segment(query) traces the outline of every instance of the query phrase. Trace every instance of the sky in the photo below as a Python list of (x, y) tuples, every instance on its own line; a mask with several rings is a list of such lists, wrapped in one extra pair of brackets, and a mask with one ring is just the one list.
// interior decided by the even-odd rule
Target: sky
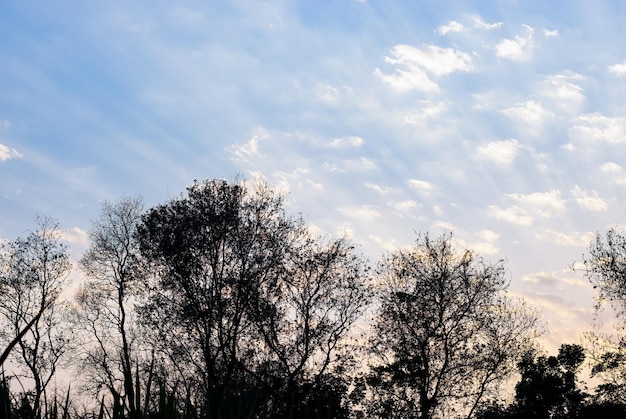
[(320, 235), (349, 235), (374, 265), (382, 253), (413, 244), (419, 232), (435, 236), (452, 230), (460, 246), (471, 248), (488, 260), (506, 259), (511, 293), (523, 297), (543, 314), (548, 348), (580, 341), (580, 333), (592, 327), (594, 290), (581, 274), (571, 269), (586, 251), (595, 234), (625, 222), (623, 207), (626, 196), (626, 46), (626, 1), (503, 1), (275, 0), (46, 2), (0, 0), (0, 238), (13, 239), (33, 228), (36, 214), (57, 218), (76, 261), (84, 249), (90, 224), (98, 215), (102, 201), (140, 194), (148, 207), (176, 197), (196, 179), (244, 177), (249, 180), (263, 179), (287, 195), (287, 212), (302, 215)]

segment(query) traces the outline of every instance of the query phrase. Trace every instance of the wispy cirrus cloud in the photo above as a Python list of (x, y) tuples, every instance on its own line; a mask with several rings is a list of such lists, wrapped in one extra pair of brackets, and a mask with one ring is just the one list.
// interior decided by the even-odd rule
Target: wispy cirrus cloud
[(375, 219), (379, 218), (383, 216), (383, 212), (377, 207), (372, 205), (362, 205), (364, 206), (352, 207), (341, 207), (337, 209), (342, 213), (351, 219), (364, 220), (368, 220)]
[(491, 30), (501, 27), (503, 24), (503, 22), (499, 22), (489, 23), (483, 20), (483, 18), (479, 15), (475, 14), (471, 16), (471, 17), (474, 27), (482, 29)]
[(363, 138), (356, 136), (348, 136), (346, 137), (336, 138), (327, 142), (322, 145), (326, 147), (338, 149), (343, 148), (353, 148), (360, 147), (364, 142)]

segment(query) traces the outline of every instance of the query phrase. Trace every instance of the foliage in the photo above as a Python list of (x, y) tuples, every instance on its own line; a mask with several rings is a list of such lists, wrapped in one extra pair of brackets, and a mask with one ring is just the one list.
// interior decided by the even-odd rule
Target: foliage
[[(89, 233), (89, 247), (78, 263), (86, 279), (77, 287), (70, 318), (60, 295), (64, 290), (71, 264), (56, 223), (47, 218), (38, 219), (38, 229), (25, 237), (0, 244), (0, 363), (0, 418), (28, 419), (253, 418), (438, 418), (586, 418), (626, 416), (626, 340), (611, 340), (600, 334), (588, 334), (590, 345), (586, 354), (580, 345), (562, 345), (557, 356), (542, 356), (536, 348), (538, 316), (520, 300), (509, 296), (504, 260), (488, 263), (470, 250), (457, 250), (452, 233), (434, 239), (419, 235), (414, 247), (385, 254), (373, 276), (366, 261), (347, 238), (316, 237), (301, 218), (286, 215), (284, 198), (267, 185), (215, 179), (196, 182), (177, 198), (145, 210), (139, 197), (105, 202)], [(614, 228), (604, 236), (598, 235), (584, 261), (588, 278), (600, 292), (597, 309), (608, 303), (617, 310), (619, 320), (626, 322), (626, 238)], [(51, 391), (64, 356), (73, 359), (80, 390)], [(586, 355), (592, 362), (592, 375), (604, 381), (589, 395), (578, 377)], [(514, 372), (520, 373), (512, 403), (502, 400), (502, 388), (512, 389)]]
[(623, 327), (626, 323), (626, 236), (616, 227), (607, 231), (605, 235), (597, 234), (595, 240), (591, 243), (587, 254), (583, 256), (586, 277), (599, 292), (597, 299), (596, 309), (598, 314), (607, 304), (616, 311), (618, 324), (617, 333), (612, 335), (598, 331), (591, 332), (586, 335), (590, 357), (593, 364), (592, 375), (602, 380), (602, 384), (598, 385), (596, 397), (600, 401), (613, 404), (621, 404), (626, 402), (626, 338), (622, 333)]
[(252, 190), (242, 181), (213, 180), (192, 184), (184, 196), (148, 210), (138, 230), (141, 251), (154, 276), (149, 297), (142, 309), (143, 323), (158, 331), (157, 348), (166, 356), (163, 362), (191, 391), (193, 403), (208, 406), (212, 415), (224, 415), (231, 399), (245, 404), (244, 411), (262, 411), (271, 416), (286, 416), (317, 399), (316, 392), (327, 387), (338, 368), (347, 368), (350, 357), (339, 357), (351, 327), (368, 305), (368, 292), (363, 282), (366, 269), (362, 259), (354, 255), (353, 248), (345, 239), (323, 241), (312, 237), (301, 219), (286, 216), (283, 209), (283, 198), (261, 183)]
[(371, 340), (372, 351), (377, 361), (369, 378), (372, 395), (370, 413), (377, 416), (430, 418), (440, 416), (463, 415), (470, 417), (481, 401), (497, 389), (499, 384), (509, 377), (514, 369), (515, 362), (533, 342), (535, 336), (536, 314), (505, 296), (506, 284), (503, 262), (488, 264), (468, 250), (458, 253), (454, 250), (452, 234), (432, 240), (427, 235), (419, 237), (415, 246), (409, 250), (399, 250), (384, 258), (378, 269), (381, 282), (380, 305)]
[(540, 356), (536, 358), (533, 353), (527, 353), (517, 365), (521, 375), (521, 380), (516, 386), (516, 405), (518, 410), (526, 415), (539, 418), (552, 418), (577, 417), (583, 403), (588, 396), (577, 387), (576, 376), (585, 358), (583, 347), (576, 345), (564, 345), (560, 347), (558, 356)]
[(607, 418), (622, 417), (626, 412), (626, 406), (599, 400), (584, 391), (577, 377), (585, 358), (584, 350), (582, 346), (574, 344), (562, 344), (557, 356), (537, 355), (535, 351), (527, 352), (518, 364), (518, 369), (521, 376), (515, 387), (515, 399), (508, 407), (498, 402), (482, 407), (477, 415), (477, 419), (519, 419), (526, 418), (549, 419), (560, 419)]

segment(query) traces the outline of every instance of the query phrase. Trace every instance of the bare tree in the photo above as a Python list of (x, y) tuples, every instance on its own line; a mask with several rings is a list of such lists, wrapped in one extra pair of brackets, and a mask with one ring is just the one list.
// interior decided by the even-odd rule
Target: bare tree
[(415, 246), (409, 250), (398, 250), (383, 259), (378, 270), (380, 280), (379, 307), (371, 342), (374, 360), (369, 378), (371, 413), (382, 416), (424, 418), (462, 416), (470, 417), (484, 398), (515, 371), (515, 363), (535, 340), (537, 319), (535, 313), (505, 296), (507, 284), (503, 262), (488, 264), (468, 250), (456, 252), (453, 245), (453, 236), (449, 234), (432, 241), (427, 235), (419, 237)]
[(15, 357), (16, 363), (24, 368), (34, 383), (32, 406), (35, 412), (40, 412), (42, 399), (45, 401), (46, 388), (55, 374), (59, 360), (65, 349), (69, 339), (60, 327), (62, 320), (59, 316), (60, 304), (58, 299), (71, 269), (66, 247), (60, 241), (61, 237), (57, 223), (49, 218), (39, 217), (37, 221), (38, 229), (27, 236), (2, 245), (0, 249), (0, 316), (6, 324), (0, 336), (8, 343), (0, 356), (0, 367), (6, 361), (14, 348), (19, 348), (19, 356)]
[(113, 202), (103, 202), (99, 218), (93, 222), (89, 235), (89, 247), (80, 261), (80, 266), (88, 278), (76, 294), (76, 300), (79, 306), (76, 317), (84, 332), (82, 365), (88, 369), (87, 373), (93, 385), (107, 388), (116, 404), (128, 412), (131, 418), (141, 417), (141, 402), (137, 379), (133, 371), (137, 369), (137, 362), (136, 344), (134, 336), (133, 301), (136, 297), (133, 288), (137, 280), (139, 269), (138, 247), (136, 240), (136, 229), (143, 211), (142, 201), (139, 197), (121, 199)]

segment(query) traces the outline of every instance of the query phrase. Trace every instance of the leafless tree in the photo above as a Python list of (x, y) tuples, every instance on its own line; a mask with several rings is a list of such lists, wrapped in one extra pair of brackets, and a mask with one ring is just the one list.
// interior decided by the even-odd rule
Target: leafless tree
[(46, 390), (55, 373), (60, 359), (66, 348), (68, 337), (61, 328), (62, 319), (60, 315), (63, 308), (59, 301), (59, 296), (65, 286), (71, 267), (66, 247), (61, 243), (61, 235), (57, 223), (49, 218), (37, 217), (38, 229), (27, 236), (4, 244), (0, 249), (0, 317), (4, 323), (0, 336), (6, 344), (5, 348), (0, 356), (1, 367), (15, 348), (20, 349), (14, 359), (17, 365), (22, 366), (34, 383), (32, 406), (35, 412), (40, 412), (42, 402), (46, 401)]
[(136, 373), (138, 356), (135, 336), (134, 301), (136, 301), (135, 285), (140, 274), (136, 230), (143, 211), (142, 199), (136, 197), (103, 202), (99, 218), (93, 222), (89, 235), (89, 247), (79, 262), (87, 280), (76, 293), (77, 310), (76, 319), (83, 332), (82, 352), (81, 363), (85, 374), (93, 385), (107, 388), (115, 403), (128, 412), (131, 418), (141, 417), (141, 400)]

